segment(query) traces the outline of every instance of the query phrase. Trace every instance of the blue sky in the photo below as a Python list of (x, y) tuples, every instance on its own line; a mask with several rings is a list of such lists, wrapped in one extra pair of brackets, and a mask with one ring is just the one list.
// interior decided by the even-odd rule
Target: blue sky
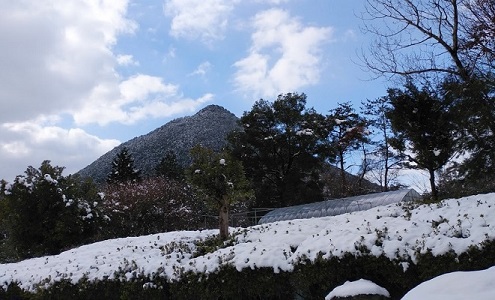
[(290, 92), (307, 93), (309, 107), (314, 107), (322, 114), (335, 107), (338, 102), (351, 101), (357, 108), (362, 100), (376, 98), (385, 95), (387, 84), (384, 80), (370, 80), (371, 76), (360, 67), (357, 53), (368, 46), (370, 37), (360, 31), (361, 21), (356, 15), (363, 11), (365, 1), (331, 0), (135, 0), (57, 0), (35, 1), (0, 1), (0, 63), (0, 167), (0, 177), (10, 182), (29, 165), (37, 167), (46, 159), (57, 165), (66, 167), (66, 175), (84, 167), (120, 143), (148, 132), (175, 118), (190, 115), (210, 104), (219, 104), (240, 117), (258, 99), (274, 100), (278, 94)]

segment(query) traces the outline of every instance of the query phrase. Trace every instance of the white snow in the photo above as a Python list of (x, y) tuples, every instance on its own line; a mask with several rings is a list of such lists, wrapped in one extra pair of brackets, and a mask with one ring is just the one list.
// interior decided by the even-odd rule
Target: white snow
[(346, 122), (346, 120), (344, 119), (335, 119), (336, 124), (339, 125), (340, 125)]
[(296, 135), (299, 136), (305, 135), (306, 136), (312, 136), (314, 133), (312, 129), (306, 128), (307, 129), (303, 129), (296, 132)]
[(389, 292), (384, 288), (376, 284), (371, 281), (363, 279), (360, 279), (356, 281), (347, 281), (342, 285), (337, 287), (328, 294), (325, 298), (325, 300), (330, 300), (335, 297), (348, 297), (360, 295), (381, 295), (386, 297), (390, 297)]
[(219, 161), (220, 166), (221, 165), (225, 165), (226, 163), (225, 159), (221, 158)]
[[(495, 193), (442, 201), (438, 204), (422, 205), (415, 208), (405, 204), (377, 207), (369, 210), (330, 217), (275, 222), (246, 228), (230, 228), (230, 233), (236, 237), (233, 245), (193, 259), (192, 255), (196, 247), (193, 242), (218, 234), (218, 230), (170, 232), (146, 236), (115, 239), (87, 245), (64, 252), (58, 255), (31, 259), (11, 264), (0, 264), (0, 284), (5, 285), (16, 280), (24, 290), (34, 290), (38, 285), (47, 286), (63, 279), (69, 279), (74, 283), (84, 277), (89, 280), (113, 278), (114, 272), (122, 270), (120, 279), (129, 279), (137, 274), (166, 276), (169, 280), (177, 279), (185, 271), (210, 273), (215, 272), (223, 265), (230, 265), (237, 269), (269, 267), (275, 272), (292, 271), (295, 265), (306, 259), (314, 261), (320, 254), (322, 258), (341, 257), (347, 252), (362, 256), (359, 246), (365, 246), (376, 256), (383, 254), (407, 269), (409, 258), (415, 263), (418, 253), (425, 253), (430, 250), (434, 256), (451, 251), (463, 253), (471, 246), (478, 247), (483, 241), (495, 239)], [(491, 277), (495, 282), (495, 274)]]
[(427, 300), (431, 299), (438, 300), (464, 300), (468, 299), (485, 300), (491, 300), (495, 299), (495, 267), (492, 267), (486, 270), (466, 272), (455, 272), (441, 275), (428, 281), (422, 283), (407, 293), (401, 300), (414, 300), (418, 299)]

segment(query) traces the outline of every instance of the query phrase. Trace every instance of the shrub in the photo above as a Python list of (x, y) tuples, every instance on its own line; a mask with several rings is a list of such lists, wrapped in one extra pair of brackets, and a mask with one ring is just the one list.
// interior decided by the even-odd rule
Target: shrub
[(98, 228), (100, 219), (99, 204), (100, 199), (97, 194), (93, 184), (89, 181), (82, 181), (79, 177), (70, 176), (66, 177), (62, 176), (63, 167), (51, 166), (49, 161), (44, 161), (39, 169), (28, 167), (24, 175), (18, 175), (12, 184), (7, 184), (4, 189), (4, 198), (2, 202), (2, 226), (5, 233), (2, 249), (16, 249), (16, 258), (20, 259), (50, 254), (57, 254), (68, 248), (93, 241)]
[(140, 182), (130, 182), (108, 185), (104, 191), (104, 200), (103, 204), (105, 213), (109, 218), (108, 226), (103, 235), (109, 238), (145, 235), (150, 234), (178, 230), (189, 230), (196, 229), (200, 226), (201, 218), (202, 204), (196, 202), (192, 191), (188, 186), (183, 183), (161, 177), (144, 179)]

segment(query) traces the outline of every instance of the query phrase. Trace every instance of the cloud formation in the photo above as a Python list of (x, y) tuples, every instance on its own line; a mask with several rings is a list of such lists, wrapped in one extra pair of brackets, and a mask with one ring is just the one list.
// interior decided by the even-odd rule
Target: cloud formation
[(223, 39), (228, 23), (228, 17), (239, 0), (165, 0), (164, 10), (165, 14), (172, 17), (170, 30), (170, 34), (174, 37), (178, 38), (199, 39), (206, 44), (210, 44), (214, 41)]
[(110, 49), (114, 45), (119, 34), (132, 32), (137, 27), (135, 23), (125, 18), (127, 0), (105, 0), (98, 3), (88, 0), (73, 1), (49, 0), (47, 1), (2, 1), (0, 5), (0, 39), (4, 46), (0, 48), (0, 56), (2, 60), (2, 67), (0, 71), (0, 99), (2, 107), (0, 111), (0, 120), (4, 122), (21, 121), (34, 118), (41, 114), (52, 114), (69, 109), (76, 103), (83, 102), (88, 90), (107, 78), (114, 76), (113, 67), (115, 60)]
[(331, 40), (333, 31), (331, 27), (323, 27), (305, 26), (297, 18), (291, 17), (289, 13), (280, 9), (271, 9), (256, 14), (252, 21), (253, 32), (251, 36), (252, 43), (248, 56), (234, 63), (237, 70), (234, 76), (234, 84), (239, 91), (262, 97), (272, 97), (282, 93), (293, 92), (305, 86), (317, 84), (322, 70), (321, 57), (322, 46)]
[(115, 48), (121, 36), (133, 36), (139, 29), (138, 24), (127, 16), (130, 0), (61, 0), (21, 1), (0, 1), (0, 60), (2, 64), (0, 71), (0, 162), (2, 168), (0, 179), (18, 174), (29, 164), (38, 165), (43, 160), (57, 158), (56, 164), (83, 167), (121, 142), (113, 139), (103, 139), (87, 132), (82, 126), (97, 124), (102, 126), (110, 123), (133, 124), (143, 119), (156, 118), (193, 111), (214, 97), (208, 92), (194, 100), (182, 95), (177, 84), (166, 83), (162, 77), (140, 74), (123, 76), (117, 72), (119, 68), (141, 66), (132, 54), (114, 54)]
[(2, 179), (12, 182), (15, 176), (21, 174), (29, 164), (37, 168), (43, 160), (51, 160), (54, 165), (65, 166), (74, 166), (68, 169), (64, 173), (68, 174), (78, 171), (77, 166), (86, 166), (96, 158), (121, 143), (117, 140), (111, 139), (102, 139), (87, 133), (81, 129), (65, 129), (60, 127), (47, 125), (48, 124), (41, 125), (37, 122), (23, 122), (21, 123), (5, 123), (0, 126), (0, 165), (2, 165)]

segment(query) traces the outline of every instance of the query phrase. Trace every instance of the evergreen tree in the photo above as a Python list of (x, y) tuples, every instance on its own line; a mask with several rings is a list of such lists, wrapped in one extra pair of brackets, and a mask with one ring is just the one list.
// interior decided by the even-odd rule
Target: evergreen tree
[(333, 109), (327, 117), (328, 127), (332, 129), (329, 135), (329, 139), (332, 146), (336, 151), (338, 166), (340, 170), (341, 190), (343, 195), (346, 196), (350, 195), (350, 192), (346, 176), (346, 158), (351, 152), (357, 150), (363, 142), (367, 142), (367, 132), (365, 120), (356, 113), (349, 101), (344, 103), (339, 103), (337, 108)]
[(374, 141), (371, 143), (375, 146), (371, 153), (373, 162), (372, 163), (371, 172), (374, 179), (378, 181), (383, 191), (388, 191), (393, 184), (397, 176), (400, 159), (398, 153), (394, 152), (390, 144), (393, 134), (391, 123), (387, 116), (388, 111), (392, 109), (389, 98), (385, 96), (372, 100), (368, 100), (362, 103), (362, 109), (369, 125), (374, 129), (373, 132)]
[(44, 161), (38, 169), (28, 167), (24, 175), (18, 175), (13, 182), (5, 188), (2, 206), (2, 216), (6, 232), (7, 241), (12, 249), (16, 249), (16, 254), (20, 259), (49, 254), (56, 254), (69, 247), (80, 245), (87, 242), (93, 241), (100, 221), (100, 217), (98, 205), (100, 198), (91, 182), (82, 182), (79, 178), (70, 176), (66, 177), (62, 176), (63, 167), (51, 166), (49, 161)]
[(328, 131), (324, 117), (313, 110), (306, 108), (306, 96), (302, 94), (290, 94), (281, 95), (272, 103), (262, 99), (256, 102), (250, 111), (244, 113), (240, 120), (243, 130), (232, 134), (229, 139), (234, 155), (243, 162), (247, 177), (252, 181), (256, 196), (256, 207), (280, 207), (322, 200), (323, 185), (320, 180), (320, 168), (334, 157), (327, 139)]
[(176, 155), (173, 151), (168, 151), (157, 166), (156, 169), (156, 174), (162, 177), (175, 180), (182, 181), (185, 179), (184, 173), (185, 171), (183, 167), (178, 163)]
[(113, 184), (116, 183), (124, 183), (129, 181), (136, 182), (141, 180), (141, 171), (136, 169), (135, 169), (133, 160), (132, 156), (128, 151), (128, 150), (125, 146), (116, 156), (112, 163), (112, 170), (107, 179), (107, 183)]
[(199, 146), (195, 146), (191, 151), (192, 164), (188, 169), (187, 174), (189, 182), (199, 190), (204, 195), (207, 202), (217, 207), (219, 212), (219, 221), (220, 237), (223, 241), (228, 238), (229, 213), (231, 204), (238, 201), (246, 201), (251, 195), (251, 191), (248, 181), (245, 176), (243, 167), (241, 162), (237, 160), (228, 152), (216, 153), (213, 150)]
[(420, 89), (410, 82), (405, 86), (405, 90), (393, 89), (389, 89), (388, 94), (392, 108), (387, 114), (396, 137), (391, 140), (391, 145), (400, 152), (404, 160), (406, 167), (424, 169), (429, 172), (432, 196), (434, 200), (438, 199), (438, 195), (435, 178), (435, 172), (439, 170), (449, 162), (455, 152), (455, 144), (456, 128), (450, 108), (452, 103), (441, 98), (437, 93), (427, 86)]

